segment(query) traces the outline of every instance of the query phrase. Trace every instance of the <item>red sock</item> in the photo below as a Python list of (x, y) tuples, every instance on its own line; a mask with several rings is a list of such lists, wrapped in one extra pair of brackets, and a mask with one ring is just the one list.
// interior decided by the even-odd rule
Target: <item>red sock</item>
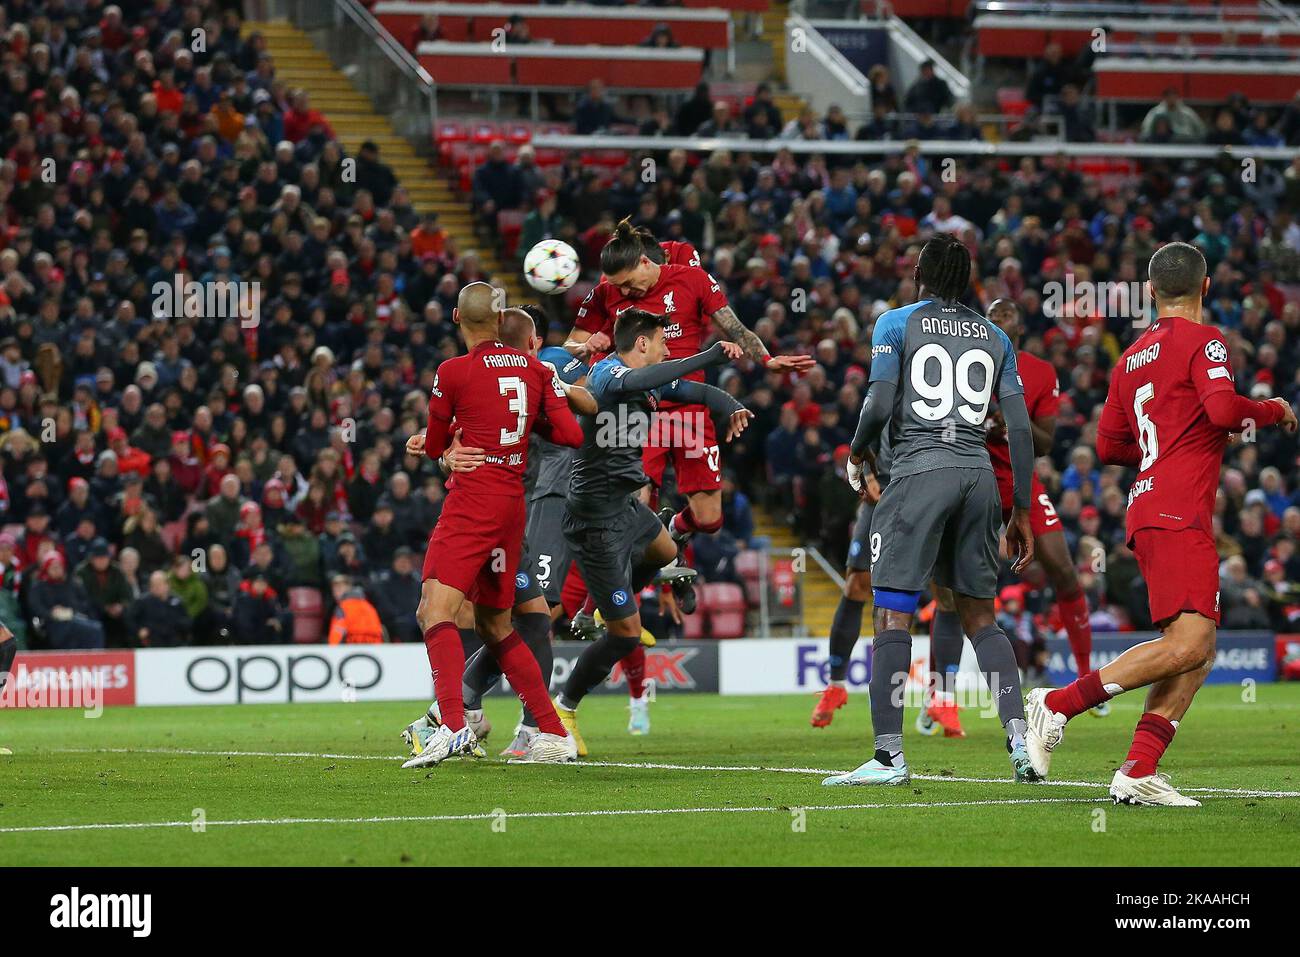
[(1126, 760), (1119, 770), (1128, 776), (1136, 778), (1149, 776), (1155, 773), (1160, 759), (1174, 737), (1176, 730), (1175, 725), (1164, 717), (1154, 713), (1147, 712), (1142, 715), (1136, 727), (1131, 747)]
[(697, 520), (689, 505), (673, 517), (673, 529), (680, 533), (693, 533), (700, 532), (711, 535), (721, 529), (723, 523), (721, 518), (709, 523), (703, 523)]
[(527, 710), (537, 721), (540, 732), (555, 734), (562, 737), (567, 734), (556, 713), (535, 657), (525, 644), (517, 631), (513, 631), (498, 644), (488, 646), (505, 676)]
[(1110, 694), (1106, 692), (1098, 672), (1089, 672), (1065, 687), (1049, 692), (1045, 700), (1046, 706), (1055, 712), (1063, 714), (1068, 718), (1072, 718), (1111, 698)]
[(435, 685), (435, 695), (439, 708), (442, 722), (452, 731), (457, 731), (465, 727), (462, 683), (465, 665), (464, 649), (459, 631), (453, 621), (443, 621), (424, 632), (424, 640)]
[(581, 607), (586, 597), (587, 590), (579, 569), (577, 563), (573, 561), (570, 565), (561, 589), (561, 603), (566, 617), (572, 619)]
[(1059, 598), (1057, 603), (1060, 614), (1075, 661), (1077, 674), (1081, 676), (1087, 674), (1091, 669), (1090, 657), (1092, 644), (1092, 637), (1087, 600), (1081, 591), (1069, 598)]
[(620, 663), (625, 676), (626, 676), (629, 695), (634, 698), (641, 698), (645, 690), (645, 677), (646, 651), (644, 645), (638, 645), (636, 649), (629, 653)]
[(582, 606), (582, 613), (586, 615), (593, 615), (596, 610), (596, 604), (593, 596), (588, 594)]

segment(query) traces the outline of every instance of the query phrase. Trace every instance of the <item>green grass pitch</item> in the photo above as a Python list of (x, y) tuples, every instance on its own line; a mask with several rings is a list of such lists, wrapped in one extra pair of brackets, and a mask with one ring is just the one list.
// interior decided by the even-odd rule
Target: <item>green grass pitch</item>
[[(93, 721), (74, 711), (0, 711), (0, 742), (15, 752), (0, 759), (0, 864), (17, 865), (640, 865), (937, 865), (1294, 865), (1300, 850), (1300, 685), (1262, 685), (1250, 702), (1236, 686), (1203, 689), (1164, 764), (1176, 787), (1206, 789), (1200, 810), (1113, 807), (1103, 786), (1124, 755), (1143, 698), (1122, 696), (1108, 719), (1081, 717), (1072, 722), (1053, 768), (1054, 778), (1083, 784), (1014, 785), (996, 721), (965, 711), (968, 739), (921, 738), (906, 724), (908, 756), (916, 779), (906, 788), (823, 788), (820, 769), (850, 769), (869, 756), (867, 696), (856, 693), (828, 730), (808, 727), (812, 697), (662, 696), (652, 708), (653, 734), (640, 739), (626, 735), (625, 699), (595, 695), (582, 706), (582, 727), (593, 754), (579, 766), (508, 766), (497, 758), (453, 761), (431, 770), (401, 771), (399, 729), (422, 711), (423, 703), (349, 704), (110, 709)], [(517, 712), (512, 698), (489, 700), (491, 755), (507, 741)]]

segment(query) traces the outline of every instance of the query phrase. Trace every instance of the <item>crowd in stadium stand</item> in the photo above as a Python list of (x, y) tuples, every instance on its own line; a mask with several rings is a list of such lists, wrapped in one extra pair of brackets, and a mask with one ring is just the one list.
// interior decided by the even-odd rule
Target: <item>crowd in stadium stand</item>
[[(420, 216), (372, 143), (348, 157), (306, 92), (285, 88), (260, 37), (241, 38), (239, 17), (186, 3), (82, 6), (5, 2), (0, 81), (0, 373), (0, 618), (29, 643), (55, 648), (292, 640), (291, 588), (318, 588), (338, 614), (334, 636), (377, 615), (392, 640), (417, 640), (418, 559), (442, 505), (443, 481), (430, 461), (404, 455), (404, 438), (422, 427), (436, 363), (461, 349), (450, 313), (461, 284), (485, 276), (475, 253), (460, 250), (432, 215)], [(936, 230), (959, 234), (974, 252), (972, 307), (1009, 295), (1026, 307), (1029, 347), (1057, 365), (1064, 400), (1055, 455), (1038, 464), (1082, 564), (1098, 627), (1145, 626), (1134, 558), (1123, 542), (1124, 474), (1098, 467), (1091, 445), (1110, 363), (1134, 335), (1134, 320), (1069, 309), (1049, 313), (1040, 293), (1046, 282), (1138, 281), (1156, 244), (1176, 237), (1198, 243), (1211, 263), (1213, 318), (1228, 330), (1240, 390), (1297, 398), (1300, 303), (1283, 288), (1300, 281), (1300, 163), (1246, 184), (1236, 164), (1146, 164), (1138, 176), (1083, 176), (1062, 159), (969, 165), (954, 182), (916, 151), (869, 162), (839, 157), (662, 154), (650, 183), (636, 160), (609, 182), (576, 155), (543, 170), (531, 149), (496, 149), (475, 175), (472, 201), (485, 222), (504, 209), (528, 210), (525, 242), (555, 235), (574, 244), (590, 267), (616, 220), (627, 215), (664, 238), (694, 242), (742, 318), (777, 351), (815, 354), (821, 365), (797, 382), (743, 364), (723, 371), (718, 381), (757, 412), (757, 423), (726, 451), (725, 532), (694, 547), (707, 578), (733, 576), (736, 550), (755, 543), (749, 501), (764, 501), (839, 562), (856, 505), (842, 472), (869, 365), (871, 324), (882, 311), (916, 297), (911, 274), (921, 240)], [(1226, 627), (1286, 627), (1300, 608), (1300, 489), (1293, 488), (1296, 442), (1271, 430), (1230, 450), (1217, 514)], [(176, 276), (202, 283), (260, 284), (259, 322), (238, 311), (187, 313)], [(781, 119), (763, 92), (737, 122), (771, 129)], [(1032, 610), (1050, 606), (1042, 580), (1030, 576)], [(721, 123), (705, 93), (699, 126)], [(183, 39), (203, 27), (207, 49), (194, 52)], [(818, 118), (818, 133), (840, 134)]]

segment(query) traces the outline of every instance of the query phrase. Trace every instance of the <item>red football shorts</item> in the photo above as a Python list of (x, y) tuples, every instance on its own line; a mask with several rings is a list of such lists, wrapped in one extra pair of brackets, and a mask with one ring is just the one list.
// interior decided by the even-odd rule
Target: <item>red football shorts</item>
[(1134, 533), (1132, 544), (1141, 573), (1147, 585), (1151, 618), (1158, 627), (1185, 611), (1193, 611), (1216, 623), (1220, 623), (1218, 556), (1212, 537), (1200, 528), (1169, 529), (1145, 528)]
[(423, 565), (423, 580), (435, 579), (466, 594), (477, 604), (498, 609), (512, 608), (515, 603), (516, 577), (524, 536), (526, 509), (524, 497), (476, 496), (454, 488), (448, 495), (437, 524), (431, 534)]
[(677, 490), (684, 495), (721, 489), (720, 450), (712, 417), (704, 405), (672, 405), (661, 407), (656, 414), (649, 438), (643, 452), (643, 467), (649, 480), (657, 487), (661, 487), (666, 464), (671, 457), (676, 478)]
[[(1035, 472), (1032, 478), (1030, 516), (1032, 533), (1036, 539), (1052, 532), (1060, 532), (1062, 528), (1060, 518), (1045, 488)], [(1009, 485), (1001, 489), (1003, 502), (1003, 525), (1008, 523), (1012, 514), (1013, 492)]]

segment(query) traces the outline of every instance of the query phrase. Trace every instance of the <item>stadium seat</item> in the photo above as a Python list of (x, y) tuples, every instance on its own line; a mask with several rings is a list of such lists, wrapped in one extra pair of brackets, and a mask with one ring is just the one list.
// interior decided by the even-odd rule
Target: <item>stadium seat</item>
[(745, 631), (746, 596), (741, 586), (727, 582), (705, 583), (701, 588), (701, 604), (707, 611), (709, 618), (709, 636), (718, 639), (732, 639), (742, 637)]
[(757, 607), (761, 602), (762, 586), (762, 557), (758, 551), (753, 549), (746, 549), (739, 552), (735, 560), (735, 568), (743, 583), (745, 596), (750, 607)]
[(293, 618), (293, 639), (295, 643), (319, 643), (324, 635), (324, 612), (322, 592), (318, 589), (309, 587), (290, 587), (288, 591), (289, 608)]
[(497, 230), (502, 242), (504, 254), (508, 257), (514, 256), (517, 250), (526, 214), (521, 210), (501, 210), (497, 217)]
[(690, 640), (700, 639), (705, 636), (705, 615), (702, 610), (697, 607), (696, 613), (689, 615), (683, 615), (683, 638)]

